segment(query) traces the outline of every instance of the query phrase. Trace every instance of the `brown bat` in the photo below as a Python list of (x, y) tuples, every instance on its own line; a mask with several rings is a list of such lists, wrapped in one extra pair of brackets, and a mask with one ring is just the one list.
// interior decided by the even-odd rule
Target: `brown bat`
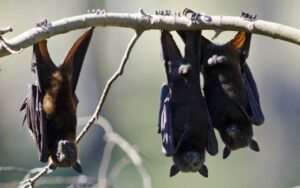
[(45, 40), (33, 45), (33, 52), (32, 71), (37, 75), (37, 81), (29, 86), (29, 93), (20, 110), (25, 110), (24, 124), (26, 118), (27, 120), (28, 126), (36, 142), (39, 154), (40, 161), (46, 163), (50, 157), (50, 169), (54, 170), (57, 166), (62, 167), (71, 167), (76, 171), (81, 173), (82, 171), (80, 163), (78, 161), (78, 150), (76, 142), (76, 126), (77, 122), (76, 111), (79, 100), (78, 102), (75, 92), (83, 62), (91, 39), (94, 28), (91, 28), (81, 36), (77, 40), (69, 51), (62, 64), (57, 67), (51, 59), (47, 47), (47, 41)]

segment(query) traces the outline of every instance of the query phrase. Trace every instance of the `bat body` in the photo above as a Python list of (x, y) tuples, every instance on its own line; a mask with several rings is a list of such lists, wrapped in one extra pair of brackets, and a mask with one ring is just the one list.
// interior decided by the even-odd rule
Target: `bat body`
[(207, 168), (204, 164), (205, 158), (205, 150), (214, 155), (218, 152), (218, 148), (216, 138), (209, 117), (208, 111), (206, 107), (205, 101), (202, 95), (200, 85), (200, 68), (199, 64), (200, 56), (200, 51), (196, 39), (201, 36), (201, 32), (187, 32), (187, 41), (185, 47), (185, 55), (183, 58), (178, 48), (170, 33), (166, 31), (162, 31), (161, 40), (163, 54), (168, 83), (163, 86), (161, 94), (161, 102), (159, 116), (159, 131), (162, 135), (163, 143), (163, 149), (166, 155), (173, 157), (174, 165), (171, 167), (170, 176), (176, 175), (179, 171), (186, 172), (198, 172), (207, 178), (208, 172)]
[[(201, 61), (202, 67), (202, 72), (204, 79), (204, 93), (212, 119), (213, 125), (219, 132), (223, 141), (226, 145), (223, 152), (223, 158), (227, 158), (232, 150), (233, 150), (248, 146), (255, 151), (259, 151), (259, 147), (257, 143), (253, 138), (253, 131), (252, 124), (257, 125), (261, 125), (264, 121), (264, 117), (261, 108), (257, 88), (249, 67), (246, 62), (249, 53), (251, 38), (251, 33), (243, 32), (238, 32), (234, 38), (226, 44), (220, 45), (215, 44), (202, 36), (200, 43), (201, 43), (202, 57)], [(244, 14), (241, 16), (251, 20), (256, 18), (248, 14)], [(185, 42), (186, 38), (183, 32), (178, 32)]]
[(63, 63), (57, 67), (51, 60), (47, 47), (47, 41), (45, 40), (38, 43), (33, 46), (33, 54), (32, 71), (37, 75), (37, 81), (29, 86), (29, 93), (20, 110), (25, 110), (24, 122), (27, 119), (28, 126), (34, 138), (38, 148), (40, 161), (46, 163), (50, 157), (50, 169), (54, 170), (57, 166), (62, 167), (72, 167), (75, 171), (82, 172), (81, 167), (77, 159), (78, 157), (78, 150), (76, 142), (76, 129), (77, 121), (76, 112), (78, 101), (75, 92), (84, 58), (90, 42), (94, 28), (91, 28), (78, 39), (68, 53)]

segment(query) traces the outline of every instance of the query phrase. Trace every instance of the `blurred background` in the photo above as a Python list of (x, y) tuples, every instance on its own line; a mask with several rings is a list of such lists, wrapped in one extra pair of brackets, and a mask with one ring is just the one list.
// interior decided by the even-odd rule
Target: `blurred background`
[[(165, 79), (164, 68), (161, 59), (159, 31), (153, 30), (145, 32), (135, 45), (123, 75), (112, 87), (101, 114), (112, 124), (114, 129), (138, 149), (152, 178), (154, 188), (204, 187), (209, 188), (250, 188), (254, 187), (277, 188), (289, 188), (300, 185), (300, 115), (300, 89), (299, 85), (300, 61), (300, 50), (298, 46), (290, 43), (262, 36), (254, 35), (248, 60), (260, 92), (262, 106), (266, 120), (262, 126), (255, 128), (255, 136), (260, 146), (261, 152), (257, 153), (247, 148), (233, 152), (227, 160), (223, 160), (221, 152), (215, 157), (208, 156), (206, 163), (209, 169), (209, 178), (204, 178), (198, 174), (187, 174), (181, 173), (175, 177), (169, 179), (169, 171), (172, 161), (161, 153), (161, 136), (157, 134), (157, 128), (160, 88)], [(18, 1), (0, 0), (0, 27), (11, 26), (15, 32), (5, 34), (5, 38), (11, 38), (31, 28), (42, 18), (47, 18), (50, 22), (69, 17), (86, 13), (90, 9), (104, 8), (108, 12), (137, 12), (139, 8), (143, 8), (146, 12), (151, 13), (158, 9), (168, 9), (180, 11), (187, 7), (197, 11), (213, 15), (223, 15), (238, 16), (241, 10), (258, 14), (258, 19), (280, 23), (294, 27), (300, 28), (299, 16), (300, 6), (300, 1), (294, 0), (281, 1), (277, 0), (254, 1), (242, 0), (219, 1), (215, 0), (187, 0), (183, 1), (177, 0), (122, 0), (73, 0), (55, 1), (36, 0)], [(22, 127), (23, 113), (19, 109), (27, 93), (27, 85), (35, 80), (35, 76), (30, 70), (30, 63), (32, 55), (32, 48), (25, 48), (21, 54), (7, 56), (0, 59), (0, 134), (0, 166), (14, 166), (28, 169), (44, 166), (38, 160), (36, 147), (28, 131), (26, 126)], [(99, 97), (107, 80), (118, 67), (126, 47), (134, 32), (130, 29), (106, 27), (98, 27), (95, 31), (83, 67), (77, 89), (77, 95), (80, 101), (78, 109), (78, 116), (88, 116), (92, 114), (98, 102)], [(103, 131), (97, 126), (93, 126), (80, 143), (80, 158), (85, 175), (96, 178), (103, 151)], [(80, 30), (53, 37), (48, 42), (50, 54), (55, 62), (60, 63), (73, 43), (84, 30)], [(133, 188), (142, 188), (142, 181), (133, 165), (129, 165), (122, 170), (117, 179), (112, 180), (112, 187)], [(20, 181), (25, 173), (0, 172), (0, 183), (12, 181)], [(73, 176), (78, 175), (70, 169), (59, 169), (49, 176)], [(229, 40), (236, 32), (224, 32), (215, 40), (221, 43)], [(120, 149), (114, 149), (112, 157), (112, 165), (124, 155)], [(205, 30), (204, 35), (212, 38), (213, 32)], [(66, 185), (53, 185), (49, 187), (66, 187)], [(179, 46), (184, 46), (176, 35)], [(224, 145), (219, 142), (220, 152)]]

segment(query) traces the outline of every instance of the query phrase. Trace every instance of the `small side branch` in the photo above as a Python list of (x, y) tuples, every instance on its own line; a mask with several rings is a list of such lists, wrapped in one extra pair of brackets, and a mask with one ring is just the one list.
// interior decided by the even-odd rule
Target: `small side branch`
[(123, 71), (128, 59), (132, 49), (134, 45), (142, 33), (142, 31), (137, 31), (136, 29), (136, 32), (134, 36), (130, 42), (129, 43), (126, 50), (120, 65), (118, 69), (114, 74), (107, 82), (105, 87), (100, 98), (99, 102), (93, 115), (81, 132), (77, 137), (77, 140), (76, 138), (77, 143), (80, 142), (80, 141), (84, 135), (88, 130), (94, 122), (98, 117), (102, 109), (104, 102), (111, 87), (111, 86), (118, 77), (122, 75)]
[[(6, 46), (9, 46), (12, 51), (17, 51), (20, 49), (28, 47), (40, 41), (50, 37), (68, 32), (73, 30), (91, 27), (92, 26), (109, 26), (131, 28), (137, 30), (148, 30), (155, 29), (159, 30), (163, 29), (170, 30), (221, 30), (246, 31), (279, 39), (300, 45), (300, 31), (298, 29), (280, 24), (259, 20), (252, 22), (243, 19), (239, 17), (225, 16), (210, 16), (206, 15), (200, 20), (194, 22), (183, 16), (165, 16), (148, 14), (141, 9), (139, 13), (112, 13), (100, 12), (96, 14), (92, 13), (66, 18), (50, 23), (47, 27), (39, 28), (33, 28), (11, 39), (6, 41)], [(3, 44), (0, 44), (0, 57), (1, 57), (11, 54)]]

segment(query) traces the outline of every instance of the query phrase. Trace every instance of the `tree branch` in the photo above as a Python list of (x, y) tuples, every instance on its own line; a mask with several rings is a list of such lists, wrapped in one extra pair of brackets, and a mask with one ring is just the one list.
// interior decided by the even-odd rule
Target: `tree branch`
[[(280, 24), (259, 20), (251, 22), (239, 17), (225, 16), (201, 16), (200, 20), (194, 22), (183, 16), (164, 16), (147, 14), (141, 9), (139, 13), (105, 13), (104, 11), (92, 13), (66, 18), (50, 23), (46, 26), (40, 27), (35, 27), (13, 38), (6, 41), (6, 45), (11, 49), (15, 51), (28, 47), (42, 40), (56, 35), (65, 33), (73, 30), (85, 28), (93, 26), (110, 26), (130, 28), (137, 30), (164, 29), (169, 30), (214, 30), (218, 29), (225, 30), (248, 31), (257, 34), (268, 36), (300, 45), (300, 30)], [(0, 44), (0, 57), (2, 57), (10, 54), (6, 47)]]

